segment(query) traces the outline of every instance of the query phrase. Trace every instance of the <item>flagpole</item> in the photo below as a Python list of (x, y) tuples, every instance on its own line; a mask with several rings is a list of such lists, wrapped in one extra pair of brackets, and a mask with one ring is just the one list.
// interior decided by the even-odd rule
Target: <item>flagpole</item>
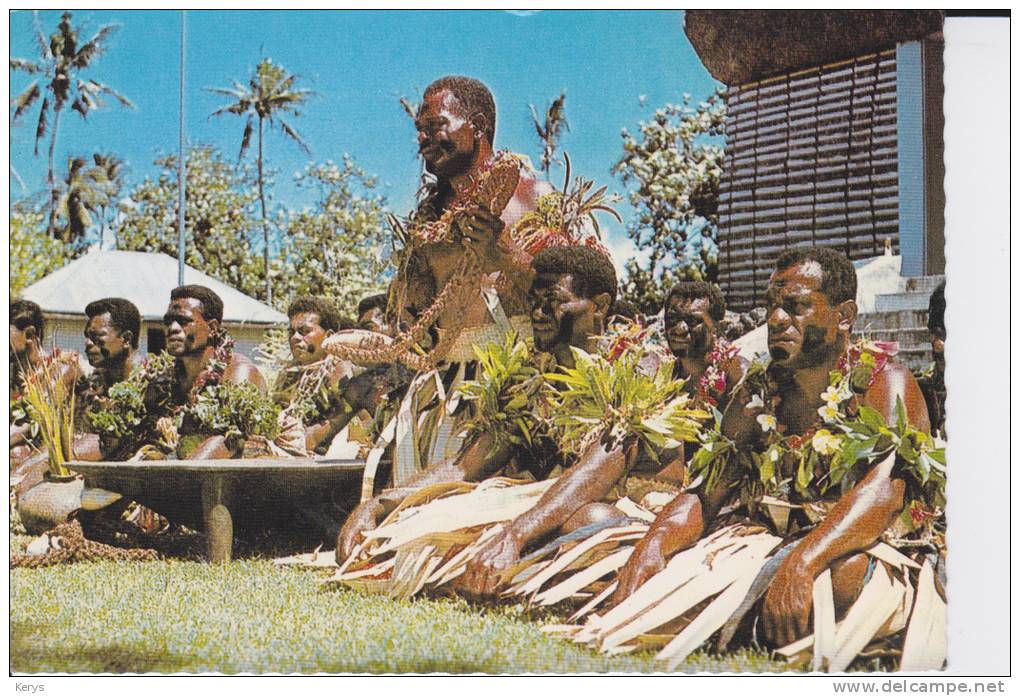
[(179, 144), (178, 169), (178, 285), (184, 285), (185, 256), (186, 252), (185, 240), (186, 218), (185, 200), (186, 188), (185, 139), (185, 94), (186, 78), (185, 74), (186, 59), (186, 10), (181, 10), (180, 79), (179, 108)]

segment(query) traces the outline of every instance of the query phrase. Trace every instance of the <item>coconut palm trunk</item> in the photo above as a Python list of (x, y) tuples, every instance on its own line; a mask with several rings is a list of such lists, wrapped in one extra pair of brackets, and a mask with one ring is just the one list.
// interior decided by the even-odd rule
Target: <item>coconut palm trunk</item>
[[(56, 143), (61, 110), (58, 106), (54, 110), (54, 115), (48, 152), (48, 174), (49, 200), (49, 212), (48, 217), (47, 236), (53, 237), (56, 226), (56, 212), (59, 193), (56, 185), (54, 160)], [(64, 242), (70, 241), (66, 238), (66, 235), (62, 235)]]
[(258, 171), (258, 186), (261, 211), (264, 247), (263, 251), (266, 293), (266, 303), (272, 306), (272, 288), (270, 274), (269, 245), (269, 233), (264, 190), (264, 176), (263, 172), (264, 154), (264, 119), (260, 117), (258, 137), (259, 148), (257, 165)]

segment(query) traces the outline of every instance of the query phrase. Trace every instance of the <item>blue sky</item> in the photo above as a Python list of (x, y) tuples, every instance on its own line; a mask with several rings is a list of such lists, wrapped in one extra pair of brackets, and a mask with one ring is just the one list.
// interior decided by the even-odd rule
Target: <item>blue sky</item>
[[(495, 94), (498, 112), (496, 145), (538, 158), (541, 151), (530, 120), (528, 103), (542, 107), (566, 88), (570, 131), (561, 139), (577, 173), (623, 191), (608, 170), (621, 154), (621, 128), (636, 130), (638, 121), (649, 117), (656, 106), (680, 99), (684, 91), (699, 99), (708, 96), (717, 85), (698, 60), (684, 33), (682, 11), (544, 11), (531, 14), (494, 11), (192, 11), (188, 12), (187, 127), (189, 142), (211, 143), (236, 158), (244, 122), (235, 117), (207, 118), (224, 101), (203, 87), (228, 86), (233, 78), (244, 83), (256, 63), (265, 55), (301, 77), (301, 84), (319, 93), (296, 122), (317, 161), (338, 160), (346, 151), (369, 173), (377, 176), (394, 212), (404, 213), (413, 205), (419, 171), (413, 127), (396, 100), (403, 94), (416, 100), (428, 82), (445, 74), (466, 74), (483, 80)], [(177, 149), (180, 19), (178, 11), (75, 11), (74, 24), (84, 21), (88, 35), (109, 21), (122, 25), (91, 75), (124, 93), (138, 106), (134, 111), (113, 108), (92, 114), (87, 123), (70, 110), (63, 114), (57, 148), (57, 167), (69, 155), (105, 151), (127, 158), (131, 182), (153, 173), (153, 157)], [(279, 172), (276, 199), (290, 205), (303, 203), (290, 182), (292, 173), (303, 168), (309, 158), (277, 133), (267, 139), (268, 163)], [(31, 190), (44, 187), (46, 172), (45, 143), (38, 158), (32, 156), (36, 107), (14, 133), (11, 160)], [(37, 58), (32, 12), (11, 13), (11, 56)], [(610, 241), (622, 266), (628, 248), (621, 225), (609, 224)], [(41, 12), (44, 32), (51, 33), (59, 20), (59, 11)], [(11, 97), (28, 85), (28, 76), (11, 73)], [(633, 212), (625, 202), (618, 209), (627, 219)]]

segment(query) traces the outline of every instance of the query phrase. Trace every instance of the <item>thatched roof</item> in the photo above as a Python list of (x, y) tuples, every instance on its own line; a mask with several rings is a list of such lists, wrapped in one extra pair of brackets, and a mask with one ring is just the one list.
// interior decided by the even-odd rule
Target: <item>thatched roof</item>
[[(177, 286), (178, 271), (177, 260), (165, 254), (124, 251), (93, 251), (61, 268), (26, 288), (21, 296), (38, 303), (46, 314), (84, 315), (84, 307), (92, 301), (106, 297), (123, 297), (133, 302), (145, 320), (160, 320), (167, 309), (171, 290)], [(224, 305), (224, 322), (268, 325), (286, 323), (285, 315), (234, 288), (191, 267), (185, 266), (184, 283), (207, 286), (219, 295)]]
[(942, 30), (943, 12), (934, 10), (813, 10), (809, 11), (727, 10), (692, 10), (685, 13), (685, 32), (705, 66), (714, 77), (729, 86), (745, 84), (764, 78), (891, 48), (898, 42), (917, 39)]

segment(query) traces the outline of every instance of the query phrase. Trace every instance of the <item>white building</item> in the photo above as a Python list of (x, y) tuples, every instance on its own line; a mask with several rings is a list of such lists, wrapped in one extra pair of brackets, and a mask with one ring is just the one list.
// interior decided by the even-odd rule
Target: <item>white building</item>
[[(139, 349), (142, 354), (161, 351), (166, 342), (162, 318), (169, 305), (170, 291), (178, 285), (178, 261), (166, 254), (125, 251), (101, 251), (95, 250), (59, 269), (25, 289), (21, 297), (38, 303), (43, 310), (45, 321), (45, 348), (55, 345), (62, 349), (82, 351), (84, 347), (83, 333), (86, 320), (84, 309), (89, 302), (107, 297), (123, 297), (137, 305), (142, 318), (142, 328)], [(204, 285), (219, 295), (224, 305), (224, 327), (236, 341), (235, 349), (248, 356), (262, 340), (266, 330), (287, 321), (284, 314), (193, 268), (185, 267), (184, 284)]]

